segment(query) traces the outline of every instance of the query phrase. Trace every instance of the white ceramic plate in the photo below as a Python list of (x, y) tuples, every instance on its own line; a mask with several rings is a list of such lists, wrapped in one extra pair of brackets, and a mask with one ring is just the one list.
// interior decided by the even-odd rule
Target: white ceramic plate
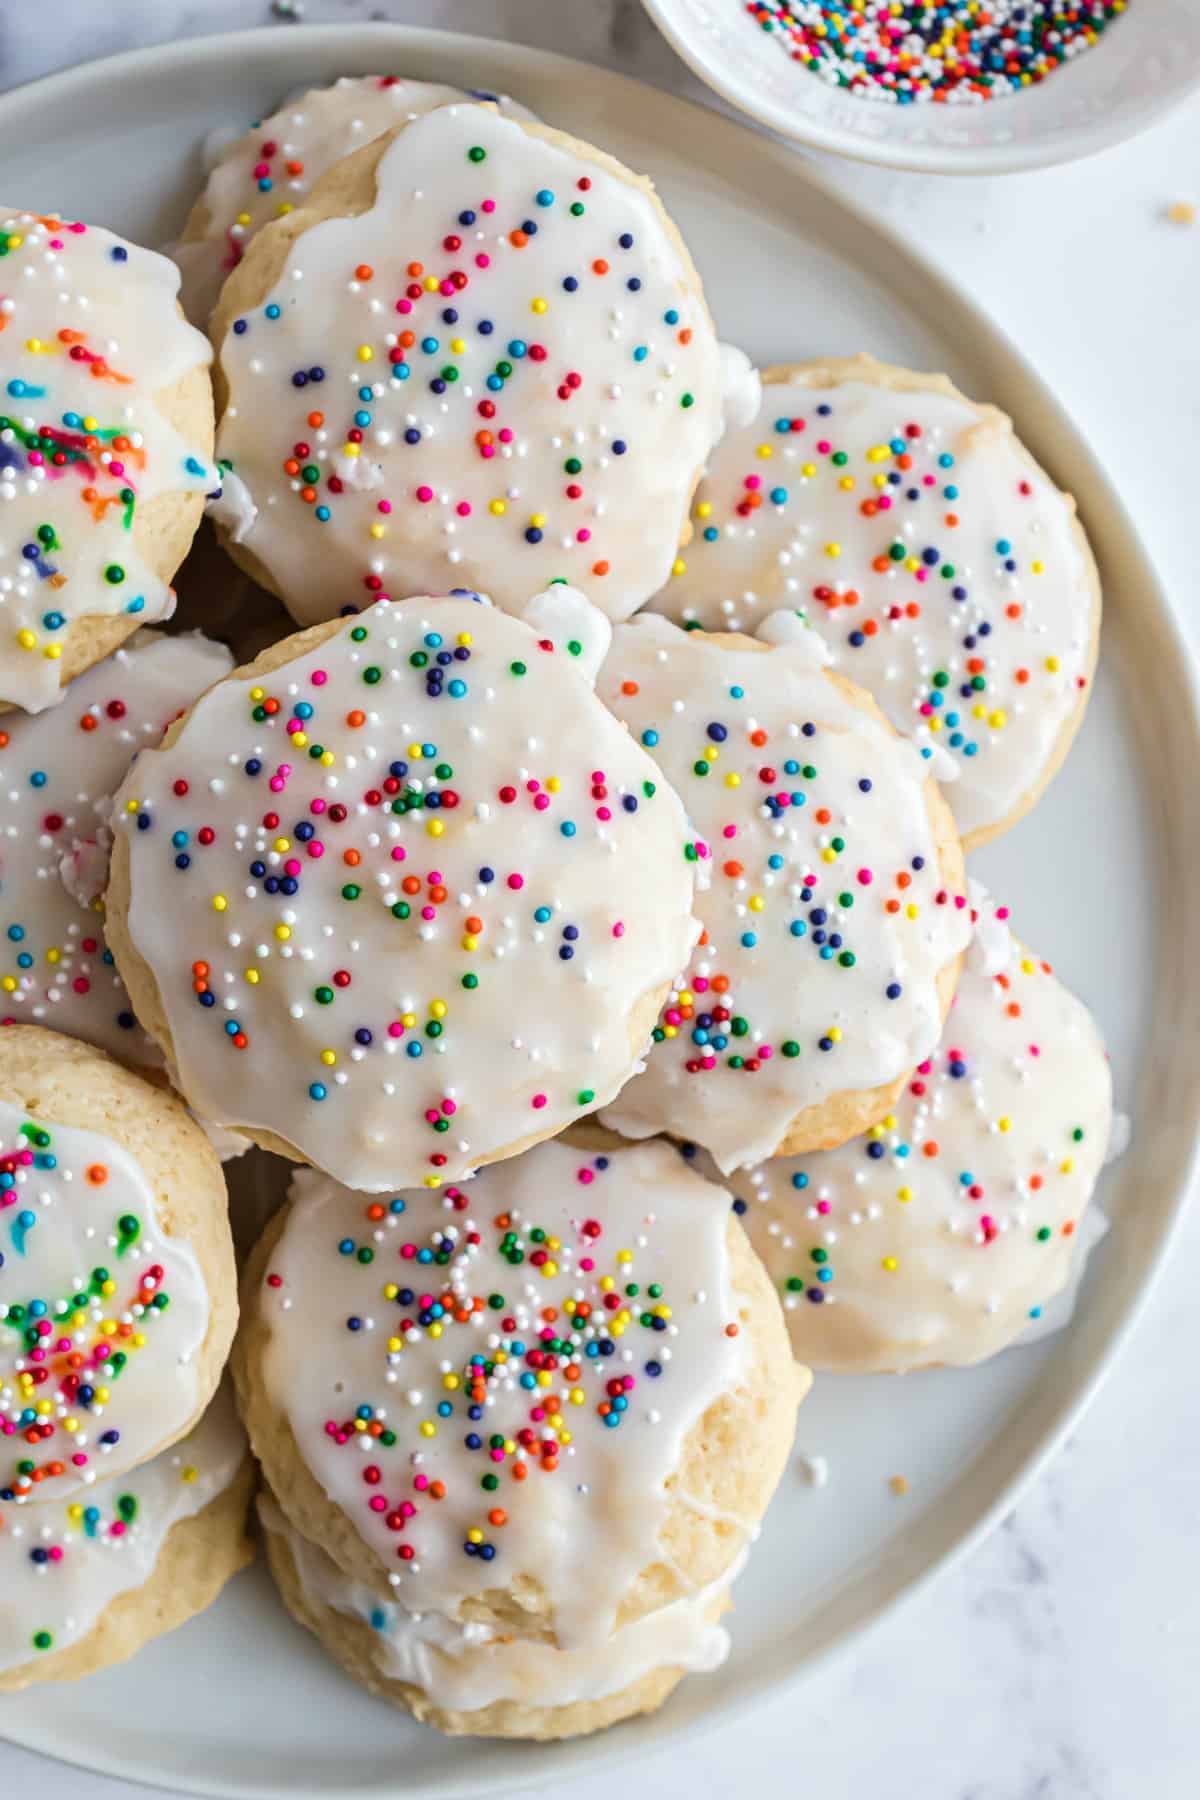
[[(1080, 1412), (1126, 1332), (1163, 1255), (1185, 1193), (1195, 1129), (1200, 960), (1188, 953), (1184, 912), (1199, 880), (1194, 791), (1200, 736), (1186, 655), (1149, 562), (1105, 477), (1039, 378), (964, 296), (881, 225), (830, 192), (789, 152), (716, 115), (607, 73), (523, 48), (390, 26), (255, 32), (148, 51), (65, 73), (0, 100), (5, 200), (81, 213), (153, 244), (177, 230), (198, 181), (198, 144), (210, 127), (259, 117), (290, 90), (346, 73), (395, 72), (512, 91), (542, 114), (653, 174), (695, 253), (720, 329), (765, 362), (868, 349), (918, 368), (944, 368), (969, 392), (1010, 409), (1038, 458), (1077, 495), (1102, 568), (1107, 603), (1101, 676), (1080, 741), (1044, 803), (1011, 835), (976, 859), (976, 871), (1013, 905), (1020, 930), (1095, 1007), (1111, 1043), (1119, 1097), (1134, 1116), (1134, 1151), (1106, 1177), (1103, 1199), (1115, 1222), (1089, 1268), (1081, 1307), (1065, 1333), (969, 1373), (934, 1371), (901, 1380), (825, 1378), (801, 1412), (799, 1449), (829, 1458), (830, 1485), (815, 1491), (790, 1469), (738, 1593), (732, 1660), (717, 1675), (688, 1680), (661, 1714), (596, 1739), (550, 1748), (442, 1739), (359, 1693), (284, 1616), (261, 1570), (238, 1578), (215, 1609), (121, 1668), (68, 1688), (39, 1688), (0, 1703), (0, 1730), (17, 1742), (99, 1770), (201, 1793), (266, 1796), (478, 1795), (536, 1779), (563, 1789), (572, 1772), (732, 1714), (809, 1669), (980, 1537), (1007, 1509)], [(906, 1474), (911, 1492), (899, 1502), (887, 1488), (892, 1473)]]
[(1139, 0), (1107, 29), (1099, 43), (1034, 88), (982, 105), (899, 105), (869, 101), (829, 83), (791, 61), (774, 34), (765, 33), (745, 12), (745, 0), (642, 0), (646, 10), (693, 71), (726, 100), (766, 126), (804, 145), (894, 167), (950, 174), (998, 174), (1085, 157), (1146, 129), (1200, 84), (1200, 9), (1193, 0)]

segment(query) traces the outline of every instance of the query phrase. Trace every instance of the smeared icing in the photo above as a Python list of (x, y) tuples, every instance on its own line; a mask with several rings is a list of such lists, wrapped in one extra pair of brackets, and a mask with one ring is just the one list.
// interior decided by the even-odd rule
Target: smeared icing
[(32, 718), (10, 713), (0, 718), (0, 1023), (38, 1023), (98, 1045), (126, 1061), (157, 1065), (162, 1059), (137, 1022), (104, 940), (98, 901), (107, 877), (109, 818), (113, 796), (138, 749), (155, 744), (177, 713), (232, 667), (228, 651), (196, 634), (172, 638), (146, 633), (76, 679), (59, 710)]
[(723, 425), (722, 359), (695, 277), (648, 191), (593, 160), (529, 132), (485, 107), (441, 107), (402, 130), (378, 164), (376, 202), (356, 218), (330, 217), (295, 240), (275, 289), (227, 331), (219, 348), (230, 396), (217, 445), (248, 488), (259, 514), (241, 541), (264, 565), (294, 617), (308, 623), (378, 597), (478, 585), (508, 610), (519, 610), (536, 587), (561, 576), (580, 588), (613, 619), (627, 616), (668, 579), (693, 485)]
[(454, 1178), (532, 1135), (546, 1135), (615, 1095), (641, 1052), (629, 1015), (681, 970), (698, 929), (690, 915), (694, 862), (682, 809), (653, 763), (600, 705), (568, 642), (556, 648), (523, 623), (469, 598), (376, 605), (319, 646), (257, 680), (231, 679), (200, 701), (171, 750), (143, 755), (118, 798), (118, 826), (127, 832), (133, 888), (128, 927), (163, 996), (183, 1091), (207, 1119), (280, 1133), (303, 1157), (366, 1190)]
[[(202, 234), (189, 241), (192, 222), (172, 254), (182, 270), (181, 300), (188, 317), (203, 328), (216, 302), (221, 286), (261, 227), (301, 206), (317, 181), (339, 160), (385, 132), (448, 103), (472, 98), (460, 88), (388, 76), (344, 77), (329, 86), (291, 96), (280, 109), (241, 135), (224, 132), (204, 158), (208, 176), (198, 207), (204, 213)], [(492, 101), (512, 117), (532, 118), (526, 109), (501, 96), (476, 94), (472, 97)]]
[(861, 1138), (836, 1150), (766, 1163), (733, 1184), (747, 1229), (781, 1294), (797, 1355), (819, 1368), (902, 1370), (931, 1363), (970, 1364), (1016, 1340), (1070, 1281), (1080, 1253), (1087, 1207), (1108, 1149), (1112, 1116), (1111, 1075), (1102, 1042), (1087, 1008), (1007, 932), (1007, 913), (979, 896), (983, 932), (972, 944), (938, 1050), (918, 1067), (891, 1115)]
[(915, 751), (845, 697), (821, 666), (807, 633), (765, 651), (725, 648), (651, 614), (619, 628), (596, 689), (676, 787), (707, 851), (712, 885), (696, 897), (705, 932), (679, 987), (664, 1004), (648, 1063), (604, 1114), (616, 1130), (637, 1137), (664, 1129), (707, 1146), (726, 1172), (774, 1153), (798, 1112), (846, 1090), (870, 1089), (897, 1079), (933, 1049), (941, 1030), (936, 978), (970, 935), (965, 896), (945, 889), (926, 803), (925, 772)]
[(986, 830), (1009, 816), (1049, 768), (1089, 681), (1097, 610), (1095, 572), (1076, 532), (1074, 504), (1031, 465), (1002, 415), (936, 389), (901, 392), (853, 377), (823, 388), (800, 377), (765, 383), (757, 418), (717, 448), (692, 506), (694, 535), (653, 607), (706, 629), (754, 629), (762, 614), (782, 605), (802, 607), (828, 641), (836, 667), (873, 694), (895, 725), (926, 749), (936, 745), (958, 764), (960, 779), (946, 794), (963, 835)]
[(143, 625), (171, 615), (174, 593), (152, 570), (137, 542), (134, 523), (150, 501), (169, 495), (202, 495), (216, 484), (210, 449), (188, 444), (161, 412), (157, 398), (210, 358), (208, 343), (177, 313), (177, 271), (168, 260), (97, 227), (4, 211), (0, 236), (0, 698), (35, 713), (60, 699), (60, 665), (74, 625), (84, 617), (127, 614)]
[[(379, 1559), (380, 1576), (405, 1610), (460, 1619), (466, 1598), (526, 1578), (539, 1583), (547, 1609), (539, 1624), (566, 1650), (605, 1644), (633, 1579), (660, 1558), (659, 1534), (669, 1506), (688, 1505), (686, 1492), (669, 1495), (665, 1483), (679, 1470), (687, 1433), (717, 1398), (734, 1387), (744, 1362), (728, 1260), (729, 1195), (695, 1176), (664, 1142), (589, 1153), (555, 1140), (436, 1197), (420, 1191), (374, 1203), (310, 1173), (293, 1184), (294, 1208), (269, 1260), (256, 1302), (271, 1334), (255, 1378), (287, 1420), (306, 1465)], [(730, 1536), (730, 1560), (755, 1520)]]
[(414, 1614), (381, 1598), (379, 1593), (345, 1575), (324, 1551), (299, 1535), (288, 1523), (277, 1504), (266, 1493), (259, 1498), (258, 1511), (266, 1531), (284, 1539), (307, 1604), (356, 1619), (375, 1633), (374, 1660), (379, 1676), (417, 1687), (437, 1708), (470, 1713), (505, 1701), (550, 1708), (597, 1700), (621, 1691), (656, 1670), (711, 1671), (727, 1660), (730, 1634), (716, 1621), (732, 1576), (666, 1605), (617, 1630), (607, 1642), (569, 1650), (503, 1633), (479, 1621), (458, 1623), (438, 1613)]
[(0, 1502), (57, 1500), (134, 1467), (193, 1419), (203, 1400), (197, 1356), (208, 1330), (209, 1297), (198, 1259), (188, 1243), (162, 1231), (155, 1193), (138, 1162), (116, 1141), (95, 1131), (41, 1121), (7, 1100), (0, 1100)]
[(175, 1524), (198, 1514), (232, 1483), (247, 1454), (246, 1439), (237, 1420), (230, 1391), (222, 1385), (198, 1426), (185, 1438), (133, 1471), (99, 1481), (78, 1499), (55, 1498), (6, 1513), (0, 1526), (0, 1672), (29, 1664), (33, 1678), (39, 1658), (71, 1647), (102, 1622), (108, 1607), (119, 1595), (144, 1586), (153, 1576), (168, 1533)]

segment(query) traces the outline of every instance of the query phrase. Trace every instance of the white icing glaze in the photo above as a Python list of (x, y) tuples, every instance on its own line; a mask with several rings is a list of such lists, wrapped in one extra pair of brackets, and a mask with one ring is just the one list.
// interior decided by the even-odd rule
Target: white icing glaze
[[(654, 1563), (669, 1503), (666, 1481), (680, 1469), (684, 1439), (712, 1403), (738, 1381), (745, 1351), (725, 1327), (737, 1317), (728, 1260), (729, 1197), (688, 1170), (673, 1148), (661, 1142), (596, 1153), (554, 1141), (486, 1171), (439, 1197), (418, 1191), (377, 1206), (311, 1172), (293, 1182), (294, 1209), (270, 1258), (257, 1303), (271, 1334), (256, 1379), (287, 1421), (306, 1466), (374, 1552), (405, 1610), (459, 1619), (463, 1601), (485, 1589), (510, 1588), (523, 1577), (541, 1584), (547, 1611), (537, 1622), (564, 1649), (603, 1645), (634, 1577)], [(469, 1371), (476, 1356), (492, 1365), (476, 1391)], [(475, 1554), (463, 1551), (470, 1531), (481, 1533)], [(731, 1558), (749, 1522), (730, 1535)], [(504, 1452), (487, 1448), (501, 1433)]]
[(209, 345), (177, 312), (177, 271), (167, 259), (97, 228), (9, 212), (0, 223), (8, 247), (0, 271), (0, 698), (34, 713), (60, 700), (59, 662), (74, 623), (85, 617), (130, 613), (145, 625), (171, 615), (174, 591), (155, 575), (137, 548), (132, 526), (138, 510), (162, 495), (203, 494), (215, 484), (214, 465), (168, 423), (155, 398), (210, 358)]
[[(209, 217), (203, 237), (176, 245), (172, 253), (182, 269), (181, 301), (189, 318), (204, 328), (227, 275), (241, 260), (251, 240), (263, 226), (301, 206), (317, 181), (337, 162), (381, 134), (447, 103), (469, 100), (472, 96), (460, 88), (386, 76), (344, 77), (330, 86), (292, 95), (278, 111), (240, 135), (223, 128), (206, 139), (202, 156), (208, 177), (203, 194)], [(534, 115), (506, 97), (477, 93), (472, 97), (492, 101), (511, 117), (530, 119)]]
[[(252, 683), (233, 679), (204, 696), (171, 750), (142, 756), (118, 799), (118, 828), (128, 829), (132, 884), (129, 929), (163, 996), (183, 1091), (202, 1114), (219, 1123), (278, 1132), (308, 1160), (365, 1190), (451, 1179), (534, 1134), (548, 1134), (614, 1096), (644, 1047), (631, 1039), (630, 1011), (679, 973), (696, 938), (685, 815), (651, 760), (609, 716), (568, 649), (545, 649), (528, 625), (468, 598), (379, 604), (317, 648)], [(207, 962), (211, 1007), (195, 993), (195, 962)]]
[(83, 1498), (50, 1500), (6, 1513), (0, 1533), (0, 1672), (27, 1665), (35, 1677), (37, 1658), (75, 1645), (102, 1622), (108, 1607), (118, 1596), (150, 1582), (169, 1530), (181, 1520), (192, 1518), (229, 1487), (245, 1460), (247, 1447), (228, 1386), (222, 1385), (201, 1421), (188, 1436), (132, 1472), (95, 1483)]
[(15, 1104), (0, 1099), (0, 1503), (57, 1500), (135, 1466), (193, 1419), (204, 1398), (196, 1358), (207, 1334), (210, 1306), (203, 1272), (190, 1244), (161, 1230), (156, 1196), (141, 1166), (118, 1142), (98, 1132), (41, 1121)]
[(380, 1677), (416, 1686), (438, 1708), (471, 1713), (504, 1701), (553, 1708), (594, 1701), (619, 1692), (658, 1669), (711, 1672), (726, 1660), (730, 1645), (728, 1632), (714, 1618), (741, 1563), (719, 1581), (618, 1629), (605, 1643), (568, 1650), (506, 1634), (479, 1622), (457, 1623), (440, 1614), (412, 1614), (344, 1574), (325, 1552), (295, 1532), (271, 1497), (261, 1494), (257, 1508), (266, 1531), (283, 1537), (308, 1601), (356, 1619), (376, 1633), (374, 1661)]
[(764, 384), (758, 419), (719, 444), (693, 504), (694, 535), (678, 561), (683, 568), (651, 603), (655, 609), (705, 628), (754, 630), (763, 613), (784, 604), (803, 608), (828, 641), (838, 669), (871, 691), (898, 729), (939, 745), (960, 765), (960, 781), (947, 796), (964, 836), (997, 824), (1015, 808), (1047, 769), (1088, 680), (1097, 607), (1094, 571), (1075, 532), (1073, 503), (1032, 467), (1002, 416), (938, 391), (900, 392), (852, 378), (826, 389), (791, 379)]
[(664, 1006), (647, 1066), (606, 1110), (605, 1121), (628, 1136), (667, 1130), (707, 1146), (725, 1172), (774, 1153), (798, 1112), (845, 1090), (871, 1089), (903, 1075), (936, 1044), (941, 1028), (935, 977), (965, 944), (970, 929), (965, 897), (944, 891), (926, 806), (925, 771), (912, 748), (848, 701), (813, 658), (808, 641), (732, 651), (650, 614), (619, 628), (596, 690), (652, 754), (683, 800), (712, 867), (712, 885), (696, 898), (707, 936), (694, 953), (684, 981)]
[(744, 351), (723, 341), (720, 346), (722, 388), (724, 398), (723, 413), (724, 431), (729, 432), (740, 431), (751, 425), (756, 418), (761, 404), (762, 386), (760, 375)]
[(551, 640), (556, 647), (573, 655), (575, 665), (594, 684), (600, 668), (611, 646), (612, 628), (608, 619), (578, 591), (562, 585), (555, 585), (534, 597), (522, 611), (521, 617), (539, 636)]
[[(1072, 1280), (1097, 1232), (1083, 1226), (1109, 1141), (1112, 1105), (1109, 1063), (1093, 1019), (1042, 963), (1012, 939), (1010, 954), (996, 967), (987, 935), (969, 952), (940, 1046), (919, 1068), (888, 1120), (839, 1150), (767, 1162), (732, 1184), (747, 1206), (743, 1221), (780, 1292), (797, 1356), (817, 1368), (902, 1370), (932, 1363), (973, 1364), (1014, 1342)], [(1049, 1324), (1061, 1327), (1070, 1311), (1063, 1305)]]
[[(274, 290), (227, 332), (219, 349), (230, 395), (218, 447), (247, 484), (259, 514), (244, 543), (261, 560), (294, 617), (308, 624), (384, 591), (392, 598), (466, 585), (483, 588), (505, 609), (518, 612), (536, 588), (562, 576), (614, 618), (626, 617), (668, 579), (694, 482), (723, 426), (720, 351), (694, 278), (649, 191), (483, 107), (440, 108), (402, 131), (378, 163), (375, 204), (354, 218), (329, 217), (296, 239)], [(377, 465), (369, 492), (343, 478), (345, 459)]]
[(220, 488), (208, 498), (205, 509), (207, 515), (224, 533), (227, 541), (238, 544), (244, 541), (257, 519), (258, 511), (246, 485), (232, 469), (220, 469), (219, 474)]
[(114, 794), (139, 748), (156, 743), (177, 712), (232, 667), (228, 651), (196, 634), (173, 638), (147, 632), (75, 680), (59, 708), (32, 718), (10, 713), (0, 718), (0, 1023), (37, 1023), (89, 1041), (130, 1062), (156, 1066), (162, 1059), (150, 1039), (136, 1024), (127, 995), (106, 948), (96, 901), (106, 878), (109, 812)]

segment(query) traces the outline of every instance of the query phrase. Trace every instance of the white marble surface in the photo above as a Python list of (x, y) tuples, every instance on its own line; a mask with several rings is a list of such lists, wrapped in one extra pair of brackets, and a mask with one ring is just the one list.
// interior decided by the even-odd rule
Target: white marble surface
[[(631, 1780), (657, 1800), (779, 1789), (854, 1800), (1194, 1800), (1200, 1789), (1195, 1696), (1200, 1653), (1200, 1391), (1194, 1361), (1200, 1342), (1190, 1258), (1200, 1254), (1200, 1214), (1193, 1210), (1153, 1301), (1117, 1370), (1060, 1458), (994, 1538), (961, 1567), (887, 1621), (854, 1654), (744, 1722), (646, 1759), (641, 1767), (570, 1782), (572, 1800), (604, 1800)], [(846, 167), (837, 172), (845, 187), (946, 262), (1042, 369), (1113, 471), (1181, 609), (1199, 634), (1194, 508), (1184, 485), (1200, 440), (1200, 335), (1194, 327), (1200, 232), (1165, 220), (1170, 201), (1200, 201), (1200, 107), (1188, 108), (1142, 139), (1082, 165), (1002, 180), (959, 182)], [(694, 97), (707, 97), (630, 0), (305, 0), (306, 21), (389, 19), (504, 37), (598, 61)], [(4, 0), (0, 8), (0, 89), (75, 62), (141, 44), (269, 22), (267, 0)], [(0, 1790), (49, 1800), (116, 1800), (131, 1790), (0, 1745)]]

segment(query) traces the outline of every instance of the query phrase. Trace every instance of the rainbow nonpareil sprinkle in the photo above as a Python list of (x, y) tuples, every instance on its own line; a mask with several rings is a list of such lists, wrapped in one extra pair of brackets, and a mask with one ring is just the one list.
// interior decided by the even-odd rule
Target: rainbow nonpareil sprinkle
[(1126, 10), (1128, 0), (972, 0), (935, 4), (927, 0), (887, 0), (871, 4), (847, 4), (845, 0), (746, 0), (745, 10), (764, 32), (774, 35), (781, 51), (831, 84), (868, 99), (891, 104), (977, 104), (1012, 94), (1038, 83), (1097, 42), (1107, 27)]

